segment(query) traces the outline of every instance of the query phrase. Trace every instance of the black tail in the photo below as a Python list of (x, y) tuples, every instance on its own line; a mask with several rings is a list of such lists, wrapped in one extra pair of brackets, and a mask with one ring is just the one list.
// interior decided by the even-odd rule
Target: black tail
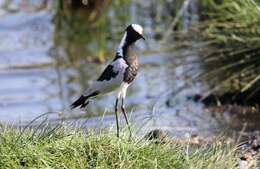
[(92, 97), (96, 96), (100, 93), (96, 91), (91, 94), (87, 96), (85, 96), (81, 95), (80, 98), (79, 98), (74, 102), (72, 103), (70, 107), (71, 107), (71, 109), (75, 108), (79, 106), (81, 107), (79, 108), (83, 108), (87, 106), (89, 102), (88, 99)]
[(87, 106), (89, 102), (87, 99), (88, 99), (88, 96), (82, 96), (84, 95), (80, 96), (80, 98), (79, 98), (74, 102), (70, 105), (71, 109), (75, 108), (79, 106), (81, 107), (79, 108), (83, 108)]

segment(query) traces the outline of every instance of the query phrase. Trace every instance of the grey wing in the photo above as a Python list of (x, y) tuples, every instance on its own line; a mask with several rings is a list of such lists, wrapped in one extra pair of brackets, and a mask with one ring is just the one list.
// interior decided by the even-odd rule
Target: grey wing
[(108, 81), (113, 78), (114, 78), (118, 75), (119, 71), (120, 70), (114, 70), (114, 66), (112, 65), (108, 65), (100, 76), (97, 80), (98, 81), (102, 81), (106, 80)]
[(95, 92), (99, 92), (97, 93), (104, 94), (110, 92), (114, 90), (122, 84), (125, 70), (126, 70), (127, 66), (124, 60), (118, 59), (117, 60), (108, 65), (103, 72), (96, 81), (94, 81), (90, 88), (85, 92), (86, 95)]

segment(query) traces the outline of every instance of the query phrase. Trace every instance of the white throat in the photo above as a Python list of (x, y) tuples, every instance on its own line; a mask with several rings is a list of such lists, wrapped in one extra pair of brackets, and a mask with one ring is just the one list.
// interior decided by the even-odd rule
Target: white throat
[(125, 31), (123, 38), (121, 40), (117, 50), (117, 54), (121, 56), (123, 56), (123, 48), (126, 42), (126, 38), (127, 34)]

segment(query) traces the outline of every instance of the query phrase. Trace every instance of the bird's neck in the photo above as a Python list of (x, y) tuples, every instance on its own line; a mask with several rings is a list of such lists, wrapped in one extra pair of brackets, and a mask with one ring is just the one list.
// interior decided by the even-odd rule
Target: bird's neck
[(124, 58), (129, 57), (128, 55), (128, 51), (131, 49), (134, 44), (134, 42), (130, 42), (128, 38), (127, 34), (126, 32), (121, 40), (117, 50), (116, 57), (122, 57)]

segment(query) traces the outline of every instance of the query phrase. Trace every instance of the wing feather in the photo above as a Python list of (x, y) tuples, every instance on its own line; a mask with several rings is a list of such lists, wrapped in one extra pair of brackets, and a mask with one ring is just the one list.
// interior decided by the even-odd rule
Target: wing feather
[(124, 78), (124, 73), (126, 69), (128, 66), (123, 58), (118, 58), (108, 65), (100, 76), (96, 81), (94, 81), (90, 88), (85, 92), (85, 96), (86, 95), (95, 91), (99, 91), (101, 95), (112, 91), (119, 87), (122, 83)]
[(113, 78), (114, 78), (118, 75), (119, 71), (120, 70), (116, 71), (114, 70), (114, 66), (112, 65), (108, 65), (100, 76), (97, 80), (98, 81), (102, 81), (106, 80), (108, 81)]

